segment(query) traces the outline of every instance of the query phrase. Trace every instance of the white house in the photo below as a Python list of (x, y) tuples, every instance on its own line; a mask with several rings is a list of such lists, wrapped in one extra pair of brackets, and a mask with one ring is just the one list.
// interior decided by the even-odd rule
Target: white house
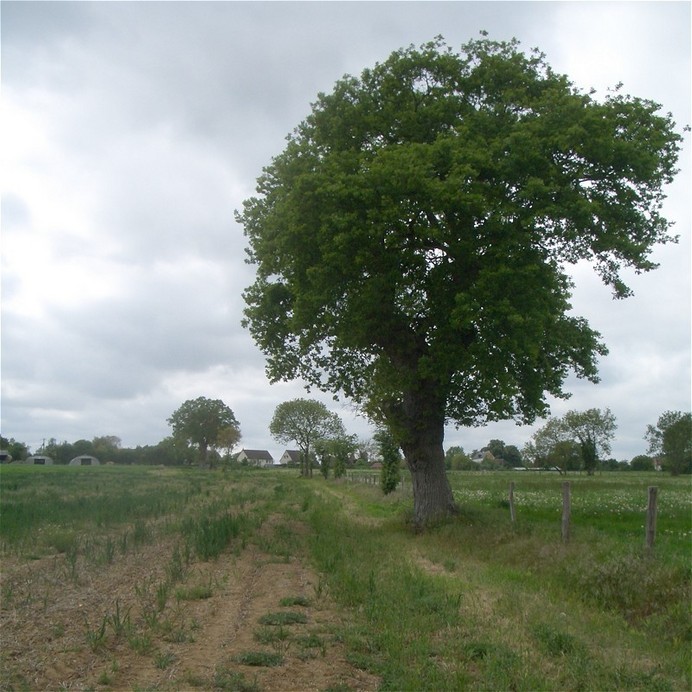
[(301, 452), (296, 450), (285, 450), (279, 462), (282, 465), (298, 465), (301, 460)]
[(268, 450), (248, 450), (244, 449), (237, 455), (237, 462), (245, 462), (250, 466), (264, 467), (273, 466), (274, 462), (273, 458)]

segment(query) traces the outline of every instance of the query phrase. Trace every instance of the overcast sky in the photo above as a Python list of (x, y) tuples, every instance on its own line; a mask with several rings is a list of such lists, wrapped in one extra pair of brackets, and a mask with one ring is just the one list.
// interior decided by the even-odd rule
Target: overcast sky
[[(184, 400), (201, 396), (223, 399), (241, 423), (242, 447), (269, 449), (276, 458), (284, 449), (269, 436), (268, 424), (278, 403), (299, 396), (317, 397), (342, 416), (349, 431), (369, 439), (372, 430), (348, 405), (316, 392), (306, 394), (300, 382), (268, 385), (262, 355), (241, 325), (243, 289), (253, 282), (253, 268), (244, 263), (245, 238), (232, 213), (251, 194), (263, 166), (284, 148), (286, 135), (308, 114), (318, 92), (330, 90), (345, 73), (357, 75), (398, 48), (428, 41), (440, 33), (455, 49), (485, 28), (494, 40), (517, 37), (525, 50), (538, 46), (556, 71), (565, 73), (582, 89), (596, 88), (598, 97), (621, 80), (624, 92), (655, 100), (682, 126), (690, 123), (690, 2), (486, 2), (125, 3), (3, 2), (1, 95), (2, 174), (2, 435), (26, 442), (35, 451), (48, 438), (71, 441), (116, 434), (126, 447), (156, 443), (171, 433), (166, 420)], [(659, 270), (630, 280), (636, 296), (616, 302), (587, 266), (577, 267), (574, 306), (603, 336), (611, 354), (601, 360), (600, 385), (569, 379), (570, 400), (553, 405), (555, 416), (569, 409), (611, 408), (619, 425), (612, 455), (621, 460), (645, 452), (644, 431), (665, 410), (690, 410), (690, 138), (687, 132), (678, 175), (664, 207), (682, 241), (656, 250)], [(540, 423), (522, 428), (508, 422), (475, 429), (448, 429), (445, 447), (458, 443), (469, 452), (496, 438), (521, 447)]]

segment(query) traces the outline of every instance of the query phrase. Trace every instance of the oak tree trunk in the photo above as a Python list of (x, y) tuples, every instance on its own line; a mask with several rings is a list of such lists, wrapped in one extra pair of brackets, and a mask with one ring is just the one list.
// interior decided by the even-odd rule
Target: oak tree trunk
[(428, 392), (419, 390), (404, 397), (404, 409), (406, 413), (406, 433), (402, 437), (401, 445), (412, 479), (414, 503), (414, 524), (420, 528), (459, 512), (446, 473), (443, 447), (444, 435), (444, 407)]

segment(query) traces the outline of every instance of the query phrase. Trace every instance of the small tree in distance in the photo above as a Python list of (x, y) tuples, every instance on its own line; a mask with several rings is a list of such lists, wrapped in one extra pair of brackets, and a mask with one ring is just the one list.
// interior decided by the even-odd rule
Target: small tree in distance
[(692, 472), (692, 414), (679, 411), (666, 411), (659, 418), (656, 426), (648, 425), (645, 437), (649, 443), (649, 453), (663, 456), (665, 466), (674, 475)]
[(240, 430), (237, 426), (229, 425), (220, 430), (217, 436), (217, 446), (226, 450), (226, 459), (230, 459), (234, 447), (237, 445), (241, 438)]
[(636, 471), (655, 471), (654, 461), (650, 456), (646, 455), (638, 455), (631, 459), (629, 466), (631, 470)]
[(382, 462), (380, 481), (382, 492), (386, 495), (396, 490), (401, 478), (401, 469), (400, 471), (401, 458), (399, 447), (391, 433), (383, 428), (381, 428), (374, 433), (374, 439), (377, 443)]
[(569, 411), (561, 418), (555, 417), (548, 420), (545, 425), (535, 432), (531, 441), (524, 447), (524, 453), (536, 466), (545, 467), (555, 466), (563, 472), (583, 468), (591, 476), (597, 467), (599, 459), (610, 453), (610, 444), (616, 428), (615, 418), (608, 408), (603, 411), (594, 408), (583, 412)]
[(275, 410), (270, 426), (270, 432), (274, 438), (283, 443), (295, 442), (301, 453), (301, 476), (312, 476), (312, 467), (311, 456), (315, 450), (315, 445), (321, 440), (345, 437), (345, 430), (342, 422), (338, 415), (329, 411), (323, 403), (310, 399), (300, 398), (280, 403)]
[(219, 437), (222, 430), (232, 428), (240, 439), (240, 427), (232, 410), (222, 400), (199, 397), (193, 400), (187, 400), (172, 414), (168, 421), (173, 430), (174, 436), (197, 446), (199, 451), (200, 464), (206, 466), (210, 464), (209, 457), (209, 450), (219, 446)]
[(334, 479), (342, 478), (346, 472), (346, 468), (349, 458), (357, 447), (356, 435), (350, 436), (346, 435), (332, 438), (326, 438), (319, 440), (316, 444), (316, 452), (320, 460), (322, 475), (327, 478), (331, 469)]
[(588, 475), (593, 475), (597, 467), (599, 459), (604, 459), (606, 455), (610, 454), (611, 448), (610, 443), (613, 438), (616, 428), (615, 417), (607, 407), (603, 412), (599, 409), (593, 408), (583, 412), (568, 411), (562, 419), (567, 436), (577, 440), (579, 444), (584, 468)]

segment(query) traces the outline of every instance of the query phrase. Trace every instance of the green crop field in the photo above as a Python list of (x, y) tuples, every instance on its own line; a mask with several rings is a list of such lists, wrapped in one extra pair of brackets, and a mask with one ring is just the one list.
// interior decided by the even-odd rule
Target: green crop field
[[(545, 474), (453, 472), (449, 475), (461, 512), (456, 519), (416, 534), (410, 527), (410, 484), (384, 498), (376, 484), (301, 478), (287, 470), (204, 471), (195, 469), (135, 467), (3, 467), (0, 472), (2, 582), (0, 690), (65, 689), (226, 689), (243, 690), (299, 689), (305, 680), (322, 680), (318, 689), (447, 690), (690, 690), (692, 501), (690, 479), (651, 474), (609, 473), (592, 477)], [(648, 486), (658, 487), (657, 533), (653, 551), (646, 550), (644, 530)], [(254, 585), (269, 571), (277, 592), (254, 620), (247, 615), (262, 594)], [(220, 613), (237, 601), (240, 614), (230, 636), (215, 641)], [(561, 537), (562, 482), (571, 482), (571, 540)], [(281, 585), (300, 567), (304, 592), (279, 593)], [(510, 521), (508, 484), (514, 483), (515, 522)], [(40, 638), (47, 653), (37, 664), (35, 642)]]

